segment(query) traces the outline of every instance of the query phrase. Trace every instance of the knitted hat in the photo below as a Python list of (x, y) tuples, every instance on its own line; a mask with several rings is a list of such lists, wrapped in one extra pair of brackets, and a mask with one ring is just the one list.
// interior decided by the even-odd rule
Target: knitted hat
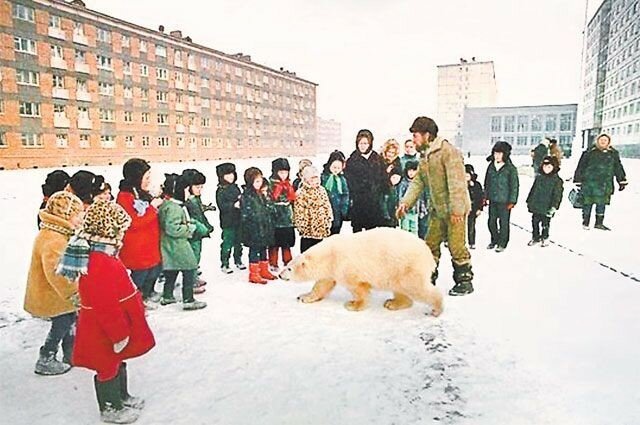
[(313, 177), (319, 176), (320, 174), (318, 170), (315, 166), (311, 165), (305, 167), (302, 172), (302, 177), (304, 180), (308, 180)]
[(103, 200), (97, 200), (87, 209), (83, 225), (78, 236), (90, 242), (101, 243), (117, 246), (121, 244), (125, 233), (131, 223), (131, 217), (119, 204)]
[(69, 174), (62, 170), (55, 170), (47, 175), (45, 182), (42, 187), (43, 196), (48, 197), (57, 192), (65, 189), (70, 179)]
[(234, 176), (234, 181), (237, 181), (237, 174), (235, 165), (232, 163), (221, 163), (223, 164), (219, 164), (216, 168), (216, 173), (218, 177), (219, 183), (222, 184), (224, 183), (223, 179), (224, 175), (231, 174), (235, 175)]
[(79, 198), (86, 204), (92, 203), (93, 194), (95, 189), (94, 185), (96, 176), (94, 173), (84, 170), (80, 170), (73, 175), (69, 181), (69, 185), (75, 195)]
[(246, 169), (244, 173), (244, 177), (245, 183), (248, 186), (252, 186), (255, 179), (259, 176), (263, 176), (261, 170), (256, 167), (251, 167), (247, 169)]
[(81, 200), (77, 196), (70, 192), (66, 191), (59, 191), (50, 196), (45, 207), (44, 211), (52, 215), (68, 220), (83, 210), (84, 206)]

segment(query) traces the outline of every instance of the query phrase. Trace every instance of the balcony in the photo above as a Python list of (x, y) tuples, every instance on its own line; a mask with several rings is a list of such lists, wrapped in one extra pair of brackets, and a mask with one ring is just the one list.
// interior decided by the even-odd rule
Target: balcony
[(64, 113), (54, 113), (54, 127), (59, 128), (69, 128), (70, 126), (70, 121), (66, 116)]
[(79, 62), (75, 62), (75, 71), (78, 72), (89, 74), (90, 73), (90, 69), (88, 64), (86, 63)]
[(48, 35), (53, 38), (64, 40), (66, 39), (65, 33), (62, 29), (54, 27), (49, 27), (48, 30)]
[(188, 107), (188, 111), (191, 113), (198, 113), (200, 112), (200, 108), (197, 106), (193, 104), (189, 104)]
[(189, 82), (188, 85), (188, 90), (194, 92), (198, 91), (197, 90), (197, 87), (195, 83), (193, 82)]
[(185, 131), (185, 126), (182, 124), (176, 124), (176, 132), (179, 133), (184, 133)]
[(52, 90), (52, 97), (54, 98), (65, 99), (69, 100), (69, 90), (64, 88), (54, 87)]
[(79, 117), (77, 127), (78, 125), (78, 129), (92, 129), (92, 121), (87, 117)]
[(86, 91), (77, 91), (76, 94), (76, 99), (79, 101), (90, 102), (92, 101), (90, 93)]
[(52, 58), (51, 56), (51, 67), (54, 68), (63, 69), (67, 70), (67, 65), (65, 60), (62, 58), (53, 56)]
[(182, 103), (176, 103), (175, 106), (175, 110), (179, 112), (183, 112), (185, 109), (184, 104)]
[(73, 42), (79, 44), (83, 45), (88, 46), (88, 39), (86, 35), (80, 33), (74, 32), (73, 37)]
[(181, 81), (176, 80), (175, 83), (175, 88), (177, 89), (184, 90), (184, 83)]
[(198, 127), (194, 125), (190, 125), (189, 128), (189, 132), (192, 134), (198, 134), (199, 132), (199, 131)]

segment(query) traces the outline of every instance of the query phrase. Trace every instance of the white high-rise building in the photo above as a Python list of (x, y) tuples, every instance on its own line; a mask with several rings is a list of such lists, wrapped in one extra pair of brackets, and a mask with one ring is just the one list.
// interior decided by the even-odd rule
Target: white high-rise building
[(474, 57), (469, 61), (461, 58), (458, 64), (438, 65), (437, 115), (435, 119), (439, 127), (439, 135), (458, 145), (461, 139), (464, 108), (469, 107), (491, 107), (496, 105), (497, 97), (497, 88), (493, 61), (477, 62)]

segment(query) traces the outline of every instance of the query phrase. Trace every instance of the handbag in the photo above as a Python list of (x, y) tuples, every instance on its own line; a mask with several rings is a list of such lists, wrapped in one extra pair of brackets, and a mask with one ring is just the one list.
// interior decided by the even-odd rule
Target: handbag
[(573, 207), (578, 209), (582, 209), (584, 204), (583, 195), (582, 191), (578, 188), (573, 187), (575, 188), (572, 188), (568, 195), (569, 202), (571, 203)]

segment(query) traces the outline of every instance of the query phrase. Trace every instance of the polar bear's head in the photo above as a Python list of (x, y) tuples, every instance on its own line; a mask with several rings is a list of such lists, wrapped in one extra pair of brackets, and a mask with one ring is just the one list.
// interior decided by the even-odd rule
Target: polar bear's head
[(329, 277), (331, 276), (331, 271), (332, 255), (330, 251), (324, 248), (325, 244), (321, 243), (311, 248), (304, 253), (293, 259), (282, 271), (279, 275), (280, 279), (300, 282), (316, 280)]

